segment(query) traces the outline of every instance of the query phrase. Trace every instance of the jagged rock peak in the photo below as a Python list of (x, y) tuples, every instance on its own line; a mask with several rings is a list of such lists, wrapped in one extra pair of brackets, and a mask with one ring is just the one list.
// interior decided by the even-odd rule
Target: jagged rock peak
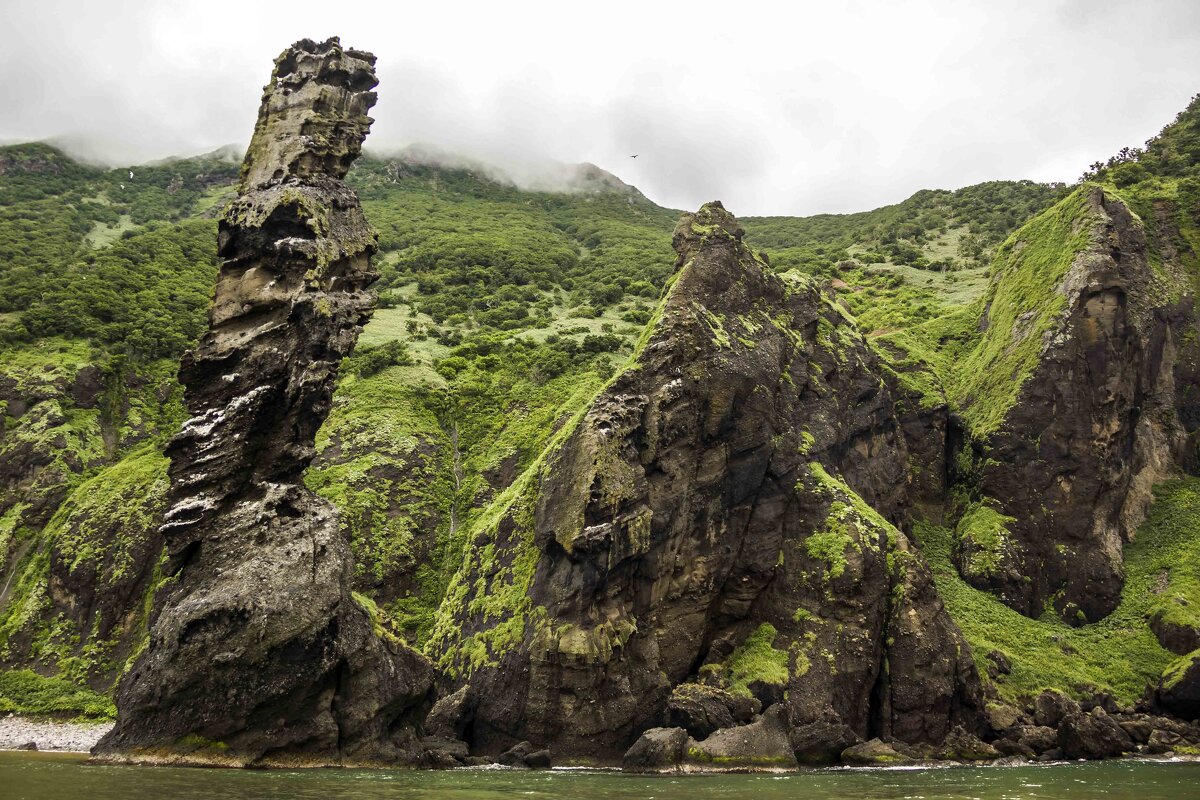
[(271, 81), (265, 88), (255, 129), (243, 168), (243, 191), (287, 180), (322, 175), (342, 179), (358, 156), (373, 119), (366, 116), (378, 97), (372, 90), (378, 83), (374, 70), (375, 57), (367, 52), (342, 48), (338, 36), (318, 44), (307, 38), (295, 43), (277, 58)]
[[(839, 740), (886, 736), (909, 742), (939, 743), (956, 724), (977, 731), (982, 704), (978, 677), (969, 647), (941, 604), (928, 567), (906, 535), (890, 522), (903, 514), (908, 456), (892, 392), (872, 351), (850, 317), (814, 280), (774, 274), (741, 240), (742, 227), (718, 202), (682, 219), (674, 239), (682, 263), (633, 363), (593, 398), (562, 435), (468, 534), (470, 543), (438, 613), (430, 648), (458, 687), (469, 686), (471, 723), (460, 726), (479, 752), (499, 752), (520, 740), (553, 747), (557, 756), (615, 759), (650, 728), (674, 748), (681, 736), (657, 728), (671, 717), (711, 736), (700, 750), (713, 761), (745, 756), (734, 745), (753, 732), (710, 733), (740, 716), (734, 703), (753, 704), (771, 720), (753, 729), (768, 758), (778, 758), (786, 729), (829, 721)], [(754, 676), (742, 671), (753, 652)]]
[(712, 237), (724, 238), (740, 244), (745, 231), (734, 215), (727, 211), (720, 201), (711, 201), (703, 205), (697, 212), (684, 214), (674, 230), (672, 243), (679, 256), (685, 259), (691, 249)]

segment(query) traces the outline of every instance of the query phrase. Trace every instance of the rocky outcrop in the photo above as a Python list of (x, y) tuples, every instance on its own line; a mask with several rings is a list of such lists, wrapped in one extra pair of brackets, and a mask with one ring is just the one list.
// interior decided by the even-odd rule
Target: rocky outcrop
[(897, 750), (890, 744), (876, 738), (847, 748), (841, 755), (841, 759), (847, 764), (854, 766), (894, 766), (912, 763), (915, 759)]
[(980, 326), (985, 332), (967, 365), (960, 399), (975, 463), (971, 474), (958, 476), (976, 498), (959, 521), (956, 560), (963, 577), (1028, 616), (1037, 617), (1049, 605), (1069, 624), (1091, 623), (1109, 614), (1118, 604), (1124, 577), (1122, 552), (1152, 500), (1150, 488), (1181, 465), (1188, 436), (1183, 420), (1186, 388), (1195, 384), (1196, 339), (1185, 334), (1194, 317), (1178, 276), (1149, 264), (1145, 227), (1122, 201), (1095, 185), (1085, 186), (1017, 232), (997, 256), (997, 273)]
[(1071, 759), (1095, 759), (1118, 756), (1134, 749), (1134, 745), (1129, 736), (1116, 721), (1111, 718), (1100, 708), (1096, 708), (1090, 713), (1072, 713), (1063, 719), (1058, 730), (1058, 742), (1064, 756)]
[(341, 360), (350, 353), (374, 303), (366, 288), (378, 277), (370, 263), (375, 241), (354, 193), (341, 180), (360, 151), (375, 96), (374, 57), (330, 41), (319, 44), (304, 39), (276, 60), (243, 169), (240, 193), (220, 222), (218, 249), (222, 260), (208, 331), (180, 367), (190, 418), (168, 448), (171, 485), (163, 530), (168, 550), (167, 580), (159, 595), (148, 647), (120, 683), (117, 726), (94, 751), (102, 758), (239, 765), (376, 763), (415, 760), (425, 748), (418, 739), (416, 726), (432, 700), (433, 671), (424, 657), (385, 634), (374, 621), (373, 605), (350, 594), (352, 558), (330, 505), (305, 488), (300, 476), (314, 455), (314, 436), (329, 410)]
[(671, 726), (684, 728), (694, 738), (703, 739), (720, 729), (751, 722), (754, 716), (761, 707), (761, 703), (755, 698), (739, 697), (719, 687), (688, 683), (674, 687), (666, 707), (668, 721)]
[(1159, 705), (1166, 712), (1186, 720), (1200, 720), (1200, 649), (1176, 661), (1164, 674), (1157, 688), (1156, 698)]
[(741, 726), (722, 729), (688, 748), (687, 760), (697, 765), (740, 770), (774, 770), (795, 768), (797, 763), (790, 737), (791, 726), (787, 706), (777, 703), (752, 723)]
[(767, 269), (742, 241), (742, 227), (715, 202), (682, 219), (674, 236), (679, 272), (633, 363), (564, 428), (544, 456), (483, 515), (441, 609), (431, 646), (452, 679), (477, 690), (471, 735), (474, 748), (495, 754), (519, 739), (551, 744), (563, 756), (616, 762), (641, 733), (666, 719), (673, 686), (701, 682), (778, 708), (792, 727), (833, 718), (859, 735), (937, 742), (956, 724), (979, 726), (979, 683), (969, 649), (941, 604), (928, 569), (903, 532), (893, 525), (906, 508), (907, 456), (889, 385), (851, 319), (831, 296), (803, 277), (782, 278)]
[(651, 728), (643, 733), (624, 755), (622, 761), (622, 769), (632, 772), (653, 772), (681, 770), (690, 740), (688, 732), (682, 728)]

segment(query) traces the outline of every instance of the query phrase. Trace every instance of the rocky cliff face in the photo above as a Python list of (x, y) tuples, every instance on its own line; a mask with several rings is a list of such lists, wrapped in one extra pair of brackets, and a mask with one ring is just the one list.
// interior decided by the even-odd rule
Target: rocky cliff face
[(940, 742), (953, 725), (977, 726), (981, 691), (969, 649), (943, 608), (922, 558), (895, 524), (905, 511), (908, 455), (888, 383), (851, 319), (832, 297), (804, 277), (778, 277), (742, 241), (742, 227), (716, 202), (682, 219), (674, 236), (679, 273), (634, 362), (564, 428), (545, 456), (505, 493), (479, 527), (440, 611), (433, 646), (442, 664), (466, 689), (460, 697), (470, 719), (458, 727), (478, 749), (494, 753), (523, 738), (575, 758), (611, 760), (648, 727), (667, 720), (673, 690), (699, 684), (770, 707), (789, 725), (840, 723), (862, 737), (884, 735), (915, 742)]
[(1145, 227), (1122, 201), (1095, 186), (1080, 190), (1014, 235), (999, 257), (997, 274), (980, 327), (985, 331), (970, 364), (962, 399), (969, 432), (978, 436), (963, 476), (973, 499), (960, 522), (957, 561), (961, 573), (976, 586), (990, 590), (1015, 609), (1035, 618), (1048, 606), (1070, 624), (1092, 623), (1112, 612), (1119, 600), (1124, 577), (1122, 551), (1152, 502), (1150, 488), (1182, 464), (1188, 435), (1183, 421), (1189, 388), (1195, 385), (1196, 342), (1191, 302), (1170, 263), (1150, 265)]
[(306, 489), (300, 475), (313, 457), (315, 432), (328, 414), (341, 360), (350, 353), (374, 303), (366, 289), (377, 276), (370, 263), (375, 239), (353, 192), (342, 181), (371, 125), (367, 112), (375, 101), (374, 56), (327, 42), (300, 41), (281, 55), (265, 93), (237, 199), (226, 211), (219, 230), (220, 271), (208, 331), (180, 367), (190, 418), (169, 446), (171, 485), (163, 530), (168, 550), (167, 580), (159, 596), (148, 648), (123, 679), (118, 694), (119, 723), (96, 749), (102, 757), (226, 764), (330, 764), (403, 760), (411, 751), (416, 725), (432, 694), (433, 671), (425, 658), (377, 630), (370, 607), (350, 595), (351, 555), (330, 506)]

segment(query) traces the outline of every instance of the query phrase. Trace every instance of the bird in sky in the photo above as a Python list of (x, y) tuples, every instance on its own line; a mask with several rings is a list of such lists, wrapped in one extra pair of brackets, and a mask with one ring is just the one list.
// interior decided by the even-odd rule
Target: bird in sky
[(629, 157), (633, 158), (637, 158), (638, 156), (638, 154), (634, 154)]

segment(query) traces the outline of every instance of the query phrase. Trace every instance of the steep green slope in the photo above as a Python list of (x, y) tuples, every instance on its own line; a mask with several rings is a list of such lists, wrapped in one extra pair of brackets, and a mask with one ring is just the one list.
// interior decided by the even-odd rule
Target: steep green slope
[(987, 328), (966, 361), (955, 365), (955, 377), (951, 398), (976, 436), (983, 436), (996, 428), (1039, 362), (1046, 332), (1058, 320), (1068, 299), (1059, 286), (1077, 255), (1089, 245), (1092, 223), (1088, 207), (1089, 185), (1084, 185), (1012, 234), (998, 250), (992, 269), (992, 282), (977, 307), (986, 314)]
[[(916, 529), (923, 551), (931, 564), (940, 594), (971, 646), (981, 674), (995, 673), (992, 683), (1003, 700), (1021, 705), (1047, 688), (1081, 698), (1110, 693), (1120, 704), (1134, 704), (1178, 656), (1162, 647), (1147, 623), (1161, 613), (1191, 625), (1197, 623), (1194, 610), (1200, 591), (1192, 565), (1200, 562), (1200, 480), (1189, 476), (1156, 488), (1157, 502), (1125, 553), (1126, 579), (1117, 610), (1098, 623), (1071, 628), (1050, 613), (1035, 621), (1012, 610), (987, 592), (971, 587), (962, 579), (951, 560), (953, 532), (935, 525), (919, 524)], [(1009, 674), (996, 673), (996, 652), (1012, 667)]]
[[(384, 623), (412, 641), (425, 642), (469, 531), (479, 529), (490, 500), (520, 490), (519, 480), (579, 406), (628, 358), (656, 307), (672, 266), (670, 233), (678, 215), (591, 166), (571, 173), (571, 191), (526, 191), (486, 167), (438, 162), (414, 152), (362, 158), (349, 177), (380, 235), (380, 306), (350, 364), (307, 480), (338, 507), (358, 560), (356, 588), (379, 603)], [(182, 421), (174, 365), (203, 325), (214, 273), (212, 215), (230, 194), (237, 167), (227, 153), (113, 170), (83, 166), (44, 144), (0, 148), (0, 369), (0, 567), (0, 663), (65, 674), (106, 691), (132, 644), (96, 634), (80, 619), (61, 625), (54, 602), (29, 615), (15, 615), (18, 587), (48, 586), (60, 538), (144, 535), (147, 525), (123, 526), (117, 513), (98, 527), (49, 525), (59, 508), (86, 508), (97, 481), (127, 488), (132, 510), (153, 507), (153, 483), (142, 481), (143, 447), (160, 447)], [(988, 288), (992, 252), (999, 275), (1038, 253), (1019, 252), (1008, 234), (1047, 207), (1072, 203), (1063, 187), (1020, 181), (918, 193), (901, 204), (860, 214), (744, 219), (749, 244), (766, 250), (774, 271), (795, 269), (829, 281), (876, 349), (927, 414), (946, 405), (965, 410), (978, 389), (1002, 406), (1027, 362), (1026, 350), (1001, 347), (983, 354), (976, 325)], [(1179, 255), (1157, 263), (1183, 264), (1192, 281), (1198, 232), (1194, 106), (1134, 164), (1110, 166), (1096, 178), (1130, 204), (1151, 229), (1159, 253), (1172, 242)], [(147, 572), (128, 593), (142, 599), (155, 577)], [(1027, 302), (1045, 287), (1023, 285), (1012, 292)]]

